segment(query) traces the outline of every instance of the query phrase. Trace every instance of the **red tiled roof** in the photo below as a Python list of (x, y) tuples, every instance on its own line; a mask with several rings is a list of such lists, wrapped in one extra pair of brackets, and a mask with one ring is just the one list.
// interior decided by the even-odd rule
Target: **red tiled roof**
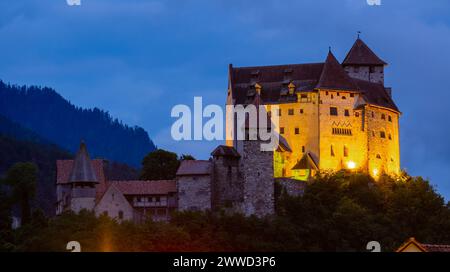
[(176, 174), (177, 176), (190, 175), (210, 175), (211, 173), (211, 163), (210, 161), (202, 160), (185, 160), (183, 161), (182, 161), (178, 169)]
[(125, 195), (165, 195), (169, 193), (173, 193), (177, 191), (176, 186), (176, 180), (157, 180), (151, 181), (134, 180), (130, 181), (112, 181), (108, 184), (112, 184), (118, 189)]

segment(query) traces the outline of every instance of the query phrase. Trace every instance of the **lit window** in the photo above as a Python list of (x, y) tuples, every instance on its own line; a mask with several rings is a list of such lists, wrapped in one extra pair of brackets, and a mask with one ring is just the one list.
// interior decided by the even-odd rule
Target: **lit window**
[(336, 107), (330, 107), (330, 115), (335, 116), (339, 115), (338, 114), (338, 111)]
[(344, 145), (344, 150), (343, 148), (344, 156), (344, 157), (348, 157), (348, 152), (349, 154), (348, 147)]

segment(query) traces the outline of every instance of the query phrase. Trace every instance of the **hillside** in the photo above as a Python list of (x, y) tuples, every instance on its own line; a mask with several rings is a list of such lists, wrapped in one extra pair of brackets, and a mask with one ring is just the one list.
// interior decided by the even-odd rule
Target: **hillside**
[(0, 177), (13, 165), (18, 162), (32, 162), (36, 164), (39, 170), (37, 186), (37, 191), (34, 206), (40, 208), (48, 215), (53, 215), (55, 210), (56, 194), (55, 188), (56, 166), (56, 159), (68, 159), (72, 157), (71, 154), (55, 145), (40, 143), (24, 140), (19, 140), (6, 136), (0, 134)]
[(113, 119), (109, 113), (97, 108), (91, 109), (84, 109), (73, 105), (52, 89), (46, 87), (26, 86), (18, 86), (6, 84), (0, 80), (0, 114), (29, 129), (41, 137), (66, 149), (73, 152), (77, 149), (82, 138), (89, 144), (89, 149), (93, 157), (101, 157), (139, 167), (142, 159), (147, 153), (155, 150), (155, 146), (144, 129), (140, 127), (129, 127), (117, 119)]

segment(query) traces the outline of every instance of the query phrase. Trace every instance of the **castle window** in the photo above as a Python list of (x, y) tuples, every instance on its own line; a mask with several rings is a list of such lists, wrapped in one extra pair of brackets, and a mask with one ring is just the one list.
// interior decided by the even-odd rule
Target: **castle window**
[(335, 116), (339, 115), (338, 114), (338, 111), (336, 107), (330, 107), (330, 115)]
[(280, 134), (284, 134), (284, 127), (280, 127)]
[(344, 147), (343, 151), (344, 157), (348, 157), (348, 155), (349, 151), (347, 146), (345, 144)]
[(342, 99), (345, 100), (346, 98), (346, 96), (344, 95), (342, 95)]
[(281, 116), (282, 115), (281, 110), (282, 109), (278, 109), (278, 116)]
[(330, 154), (333, 158), (335, 155), (334, 148), (332, 144), (330, 150)]
[(385, 120), (386, 119), (385, 114), (382, 114), (381, 117), (382, 120)]
[(124, 215), (123, 211), (119, 211), (118, 214), (119, 219), (123, 220), (121, 219), (123, 219), (123, 215)]
[(380, 131), (380, 137), (382, 138), (386, 138), (386, 135), (384, 131)]
[(372, 110), (371, 114), (372, 118), (375, 118), (375, 114)]
[(330, 94), (328, 93), (330, 92), (326, 91), (326, 95)]
[(391, 122), (392, 122), (392, 118), (391, 115), (388, 115), (388, 121)]
[(300, 109), (300, 114), (303, 114), (304, 112), (304, 110), (302, 109)]
[(393, 158), (391, 158), (391, 162), (394, 162)]
[(294, 115), (294, 110), (292, 109), (288, 109), (288, 115)]
[(348, 116), (346, 117), (350, 116), (349, 111), (348, 109), (345, 109), (344, 114), (344, 116)]
[(332, 93), (331, 95), (331, 99), (335, 98), (334, 97)]
[(353, 99), (354, 95), (353, 93), (352, 93), (350, 93), (350, 97), (352, 97)]
[(390, 133), (388, 135), (388, 139), (391, 140), (392, 140), (392, 137)]
[(376, 157), (377, 159), (381, 159), (381, 155), (379, 154), (377, 154)]
[(372, 131), (372, 136), (375, 137), (375, 131)]
[(297, 134), (298, 136), (299, 132), (299, 128), (295, 128), (295, 134)]
[(352, 135), (352, 131), (351, 129), (343, 128), (332, 128), (332, 134), (335, 135), (339, 135), (350, 136)]
[(305, 153), (305, 146), (302, 146), (302, 153)]
[(359, 117), (359, 112), (355, 112), (355, 117)]
[(341, 93), (337, 92), (337, 96), (340, 96), (340, 94)]

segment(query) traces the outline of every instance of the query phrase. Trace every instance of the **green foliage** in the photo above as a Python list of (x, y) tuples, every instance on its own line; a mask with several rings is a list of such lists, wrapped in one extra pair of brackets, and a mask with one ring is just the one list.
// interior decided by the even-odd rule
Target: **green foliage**
[(12, 191), (12, 199), (13, 203), (18, 203), (21, 208), (21, 214), (22, 224), (27, 224), (30, 218), (31, 208), (31, 202), (35, 195), (36, 191), (36, 186), (38, 170), (36, 165), (32, 163), (15, 163), (7, 172), (6, 178), (4, 179), (4, 183), (11, 187)]
[(134, 224), (130, 222), (119, 223), (105, 216), (97, 217), (92, 213), (83, 211), (78, 214), (66, 213), (53, 219), (46, 219), (38, 214), (33, 214), (30, 224), (15, 231), (5, 246), (0, 245), (0, 249), (16, 251), (65, 251), (66, 243), (73, 240), (81, 242), (83, 251), (365, 251), (366, 243), (373, 240), (381, 242), (383, 251), (390, 251), (396, 248), (412, 235), (420, 241), (428, 243), (450, 244), (450, 207), (425, 179), (406, 176), (395, 178), (384, 176), (377, 181), (366, 175), (341, 172), (333, 174), (322, 174), (309, 183), (302, 197), (292, 197), (282, 193), (278, 193), (277, 206), (277, 215), (265, 218), (247, 217), (237, 214), (231, 215), (207, 212), (178, 212), (173, 215), (170, 223), (148, 221), (143, 224)]
[(159, 149), (150, 153), (144, 158), (142, 162), (142, 166), (141, 179), (150, 180), (162, 180), (173, 179), (179, 166), (180, 162), (176, 153), (171, 152)]

